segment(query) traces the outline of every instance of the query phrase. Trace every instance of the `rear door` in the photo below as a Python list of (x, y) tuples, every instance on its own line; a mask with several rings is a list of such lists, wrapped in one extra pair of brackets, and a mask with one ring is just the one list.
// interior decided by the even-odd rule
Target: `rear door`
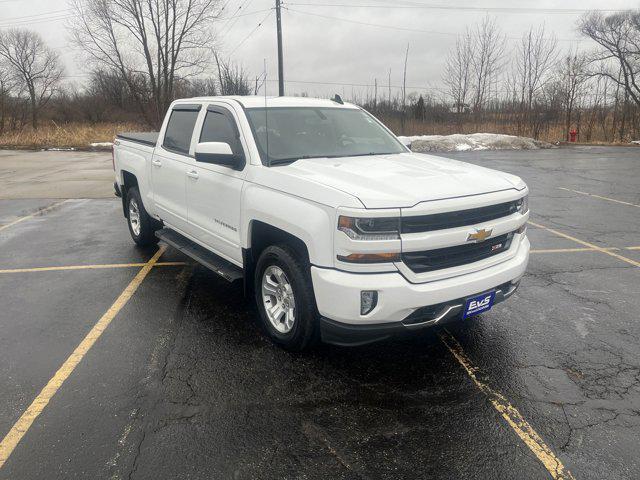
[[(221, 255), (237, 264), (242, 266), (242, 251), (240, 241), (240, 202), (246, 168), (242, 165), (236, 167), (200, 162), (194, 159), (188, 172), (186, 181), (189, 225), (194, 236), (200, 241), (209, 246)], [(209, 105), (205, 113), (199, 138), (193, 143), (206, 142), (223, 142), (229, 144), (234, 154), (245, 155), (245, 150), (232, 110), (220, 105)]]
[(159, 215), (165, 222), (178, 229), (184, 231), (188, 230), (186, 189), (186, 174), (191, 162), (193, 153), (192, 141), (194, 134), (194, 128), (201, 108), (200, 104), (180, 104), (173, 107), (165, 130), (161, 145), (156, 148), (152, 158), (151, 173), (154, 201)]

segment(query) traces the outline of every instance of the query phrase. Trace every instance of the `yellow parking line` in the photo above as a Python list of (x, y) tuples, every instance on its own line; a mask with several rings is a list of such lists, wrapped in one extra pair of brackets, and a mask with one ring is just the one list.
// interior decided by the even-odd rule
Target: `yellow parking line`
[[(531, 255), (532, 254), (563, 253), (586, 252), (600, 251), (598, 249), (590, 248), (570, 248), (548, 249), (534, 249), (530, 250)], [(640, 246), (631, 246), (627, 247), (620, 248), (616, 247), (609, 247), (603, 248), (603, 250), (612, 251), (629, 250), (633, 251), (636, 250), (640, 250)]]
[[(535, 254), (558, 253), (586, 252), (591, 251), (598, 251), (592, 248), (562, 248), (558, 249), (534, 249), (530, 250), (530, 253)], [(611, 248), (607, 250), (620, 250), (615, 248)]]
[(33, 423), (41, 413), (58, 390), (109, 325), (114, 318), (130, 299), (164, 252), (166, 247), (162, 246), (150, 260), (146, 263), (102, 317), (98, 321), (54, 375), (0, 443), (0, 470), (4, 464)]
[(33, 218), (49, 211), (60, 205), (65, 203), (69, 201), (69, 199), (63, 201), (57, 202), (44, 208), (40, 209), (33, 213), (29, 215), (21, 217), (9, 223), (0, 226), (0, 231), (1, 231), (19, 223), (29, 219)]
[(462, 347), (452, 334), (445, 330), (439, 334), (440, 338), (478, 388), (490, 401), (493, 407), (500, 413), (507, 423), (544, 466), (554, 480), (574, 479), (573, 475), (568, 471), (561, 461), (546, 444), (540, 436), (515, 407), (499, 392), (493, 389), (489, 385), (478, 378), (476, 374), (479, 369), (473, 365), (465, 353)]
[[(23, 268), (9, 269), (0, 269), (0, 274), (21, 273), (56, 271), (60, 271), (96, 269), (110, 269), (125, 268), (142, 267), (146, 265), (146, 263), (126, 263), (122, 264), (107, 264), (85, 265), (58, 266), (46, 267)], [(184, 262), (158, 262), (153, 266), (157, 267), (168, 266), (183, 266), (187, 264)]]
[(640, 208), (640, 205), (607, 197), (576, 190), (571, 189), (563, 187), (557, 187), (560, 189), (583, 195), (588, 196), (608, 201), (626, 205), (635, 207)]
[(638, 262), (613, 252), (608, 248), (604, 248), (579, 239), (551, 228), (536, 223), (529, 220), (528, 223), (536, 227), (543, 229), (552, 233), (556, 235), (567, 239), (595, 250), (606, 254), (625, 262), (637, 267), (640, 267), (640, 262)]

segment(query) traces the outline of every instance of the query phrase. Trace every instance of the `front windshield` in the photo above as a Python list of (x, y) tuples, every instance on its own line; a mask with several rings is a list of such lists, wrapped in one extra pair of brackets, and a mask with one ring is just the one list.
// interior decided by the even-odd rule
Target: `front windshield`
[(255, 108), (247, 109), (247, 113), (255, 139), (265, 164), (275, 165), (279, 163), (287, 163), (306, 158), (337, 157), (406, 153), (404, 146), (369, 114), (359, 109), (345, 108), (279, 107), (275, 108)]

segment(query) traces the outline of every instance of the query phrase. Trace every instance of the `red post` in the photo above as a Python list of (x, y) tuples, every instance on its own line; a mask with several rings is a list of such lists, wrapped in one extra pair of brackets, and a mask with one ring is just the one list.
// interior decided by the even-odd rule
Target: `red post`
[(575, 129), (573, 129), (569, 132), (570, 138), (570, 142), (576, 142), (577, 137), (578, 133)]

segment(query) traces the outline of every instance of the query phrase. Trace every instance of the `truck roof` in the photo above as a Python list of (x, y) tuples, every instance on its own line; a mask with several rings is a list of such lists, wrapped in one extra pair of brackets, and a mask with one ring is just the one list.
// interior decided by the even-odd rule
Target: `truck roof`
[(186, 103), (214, 101), (224, 99), (228, 99), (238, 101), (244, 108), (257, 108), (264, 107), (266, 102), (267, 108), (288, 107), (313, 107), (336, 108), (348, 108), (357, 109), (358, 107), (352, 104), (345, 102), (341, 104), (335, 101), (328, 99), (324, 99), (304, 97), (274, 97), (254, 96), (210, 96), (206, 97), (202, 97), (186, 98), (178, 100), (177, 103)]

